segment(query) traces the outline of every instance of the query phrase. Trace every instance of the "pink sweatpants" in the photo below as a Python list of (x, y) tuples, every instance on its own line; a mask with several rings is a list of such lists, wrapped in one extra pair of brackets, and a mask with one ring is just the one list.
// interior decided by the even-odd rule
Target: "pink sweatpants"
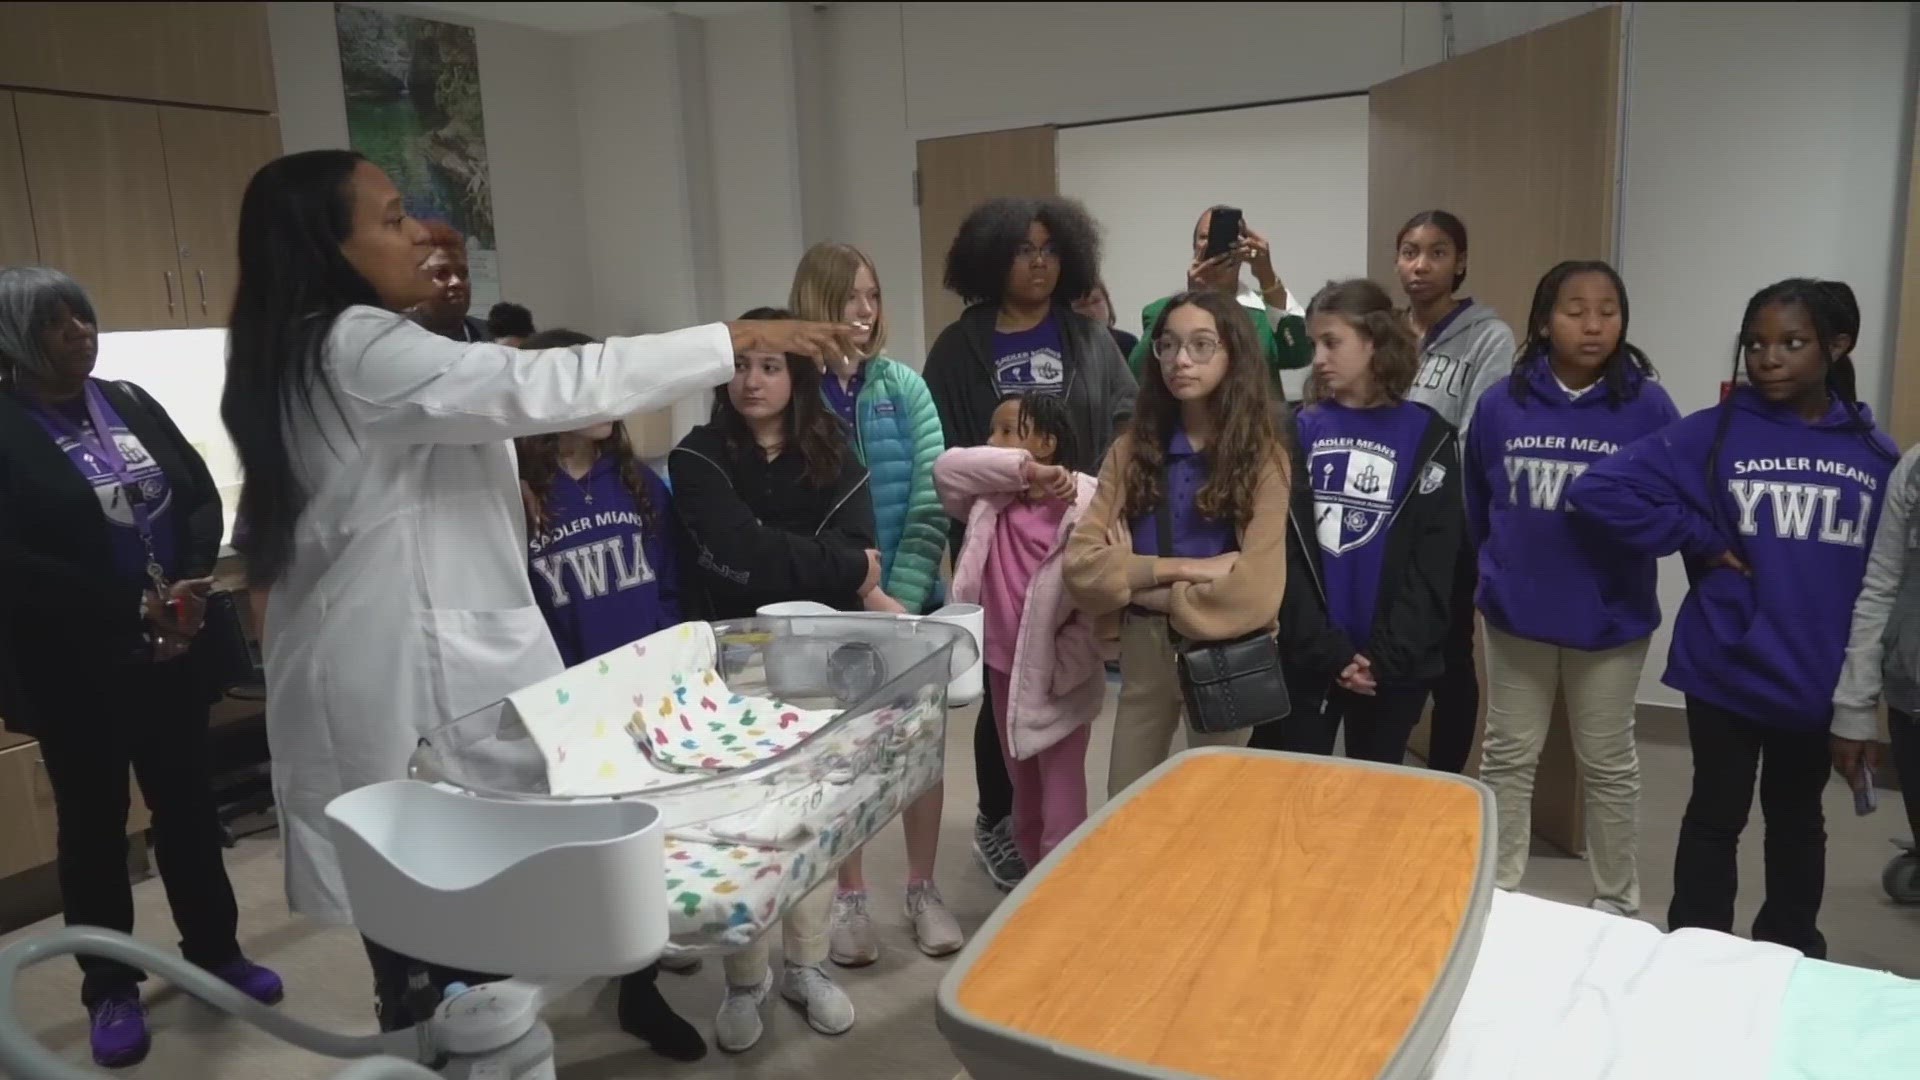
[(1002, 756), (1012, 782), (1013, 796), (1012, 832), (1016, 847), (1027, 867), (1034, 867), (1088, 817), (1085, 760), (1090, 741), (1090, 724), (1082, 724), (1064, 738), (1028, 760), (1016, 760), (1008, 750), (1005, 702), (1011, 701), (1009, 674), (989, 667), (988, 671)]

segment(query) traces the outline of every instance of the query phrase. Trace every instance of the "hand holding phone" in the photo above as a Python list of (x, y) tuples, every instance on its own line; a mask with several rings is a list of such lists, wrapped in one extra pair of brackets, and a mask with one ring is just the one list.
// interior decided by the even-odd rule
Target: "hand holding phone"
[(1874, 813), (1877, 809), (1877, 793), (1874, 784), (1874, 776), (1871, 764), (1863, 761), (1860, 766), (1858, 782), (1853, 787), (1855, 812), (1857, 816), (1864, 816)]
[(1236, 250), (1241, 244), (1243, 213), (1239, 208), (1219, 207), (1210, 213), (1207, 241), (1203, 254), (1203, 259), (1216, 259)]

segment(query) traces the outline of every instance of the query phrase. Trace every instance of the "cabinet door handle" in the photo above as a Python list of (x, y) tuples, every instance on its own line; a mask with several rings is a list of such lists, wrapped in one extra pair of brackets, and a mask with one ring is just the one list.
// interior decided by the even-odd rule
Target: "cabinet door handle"
[(166, 287), (167, 303), (170, 317), (175, 314), (175, 303), (173, 291), (173, 271), (163, 271), (163, 276)]
[(196, 271), (198, 279), (200, 295), (200, 302), (202, 307), (203, 315), (208, 314), (208, 304), (206, 288), (205, 270), (201, 269)]

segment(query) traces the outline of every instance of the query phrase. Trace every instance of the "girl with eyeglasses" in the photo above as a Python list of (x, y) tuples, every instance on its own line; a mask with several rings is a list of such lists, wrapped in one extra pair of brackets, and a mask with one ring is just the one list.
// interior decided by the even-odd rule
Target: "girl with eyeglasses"
[[(923, 371), (950, 447), (973, 447), (988, 443), (994, 412), (1005, 397), (1037, 394), (1062, 397), (1079, 447), (1097, 462), (1135, 406), (1136, 384), (1107, 327), (1074, 311), (1071, 305), (1098, 281), (1100, 230), (1078, 201), (1057, 197), (1002, 197), (980, 204), (964, 221), (946, 258), (945, 285), (969, 304), (959, 319), (940, 334), (928, 353)], [(1010, 890), (1026, 872), (1010, 835), (1013, 794), (996, 735), (991, 690), (979, 707), (973, 747), (980, 799), (973, 850), (997, 885)], [(964, 545), (964, 523), (955, 521), (950, 530), (955, 552)]]
[[(1137, 415), (1107, 455), (1093, 500), (1069, 540), (1064, 580), (1076, 605), (1095, 620), (1119, 616), (1121, 681), (1108, 781), (1109, 796), (1117, 795), (1168, 757), (1184, 705), (1175, 666), (1175, 635), (1196, 641), (1226, 641), (1274, 625), (1285, 588), (1290, 470), (1261, 350), (1249, 318), (1234, 298), (1209, 290), (1181, 294), (1170, 301), (1151, 331), (1156, 363), (1145, 368)], [(1188, 730), (1188, 745), (1245, 745), (1247, 731), (1204, 735)]]
[(1347, 757), (1399, 764), (1432, 682), (1442, 671), (1453, 569), (1465, 526), (1457, 435), (1451, 423), (1407, 396), (1415, 371), (1414, 345), (1385, 291), (1371, 281), (1358, 279), (1326, 285), (1308, 305), (1307, 326), (1316, 348), (1306, 405), (1298, 417), (1299, 454), (1313, 486), (1313, 538), (1308, 550), (1330, 636), (1345, 643), (1324, 652), (1351, 657), (1316, 710), (1301, 701), (1282, 727), (1288, 749), (1329, 754), (1343, 722)]

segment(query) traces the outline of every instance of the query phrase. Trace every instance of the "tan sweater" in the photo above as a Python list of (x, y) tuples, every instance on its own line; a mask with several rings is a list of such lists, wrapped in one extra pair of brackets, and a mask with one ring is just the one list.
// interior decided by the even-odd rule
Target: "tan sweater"
[[(1290, 480), (1278, 455), (1263, 470), (1256, 491), (1252, 522), (1239, 532), (1239, 559), (1226, 577), (1204, 584), (1177, 582), (1171, 585), (1170, 624), (1177, 633), (1194, 641), (1224, 641), (1275, 625), (1285, 588)], [(1077, 607), (1095, 618), (1117, 614), (1130, 603), (1134, 592), (1154, 588), (1156, 557), (1134, 554), (1122, 508), (1125, 500), (1123, 476), (1132, 448), (1130, 435), (1115, 440), (1100, 474), (1097, 493), (1069, 539), (1064, 568), (1065, 583)]]

